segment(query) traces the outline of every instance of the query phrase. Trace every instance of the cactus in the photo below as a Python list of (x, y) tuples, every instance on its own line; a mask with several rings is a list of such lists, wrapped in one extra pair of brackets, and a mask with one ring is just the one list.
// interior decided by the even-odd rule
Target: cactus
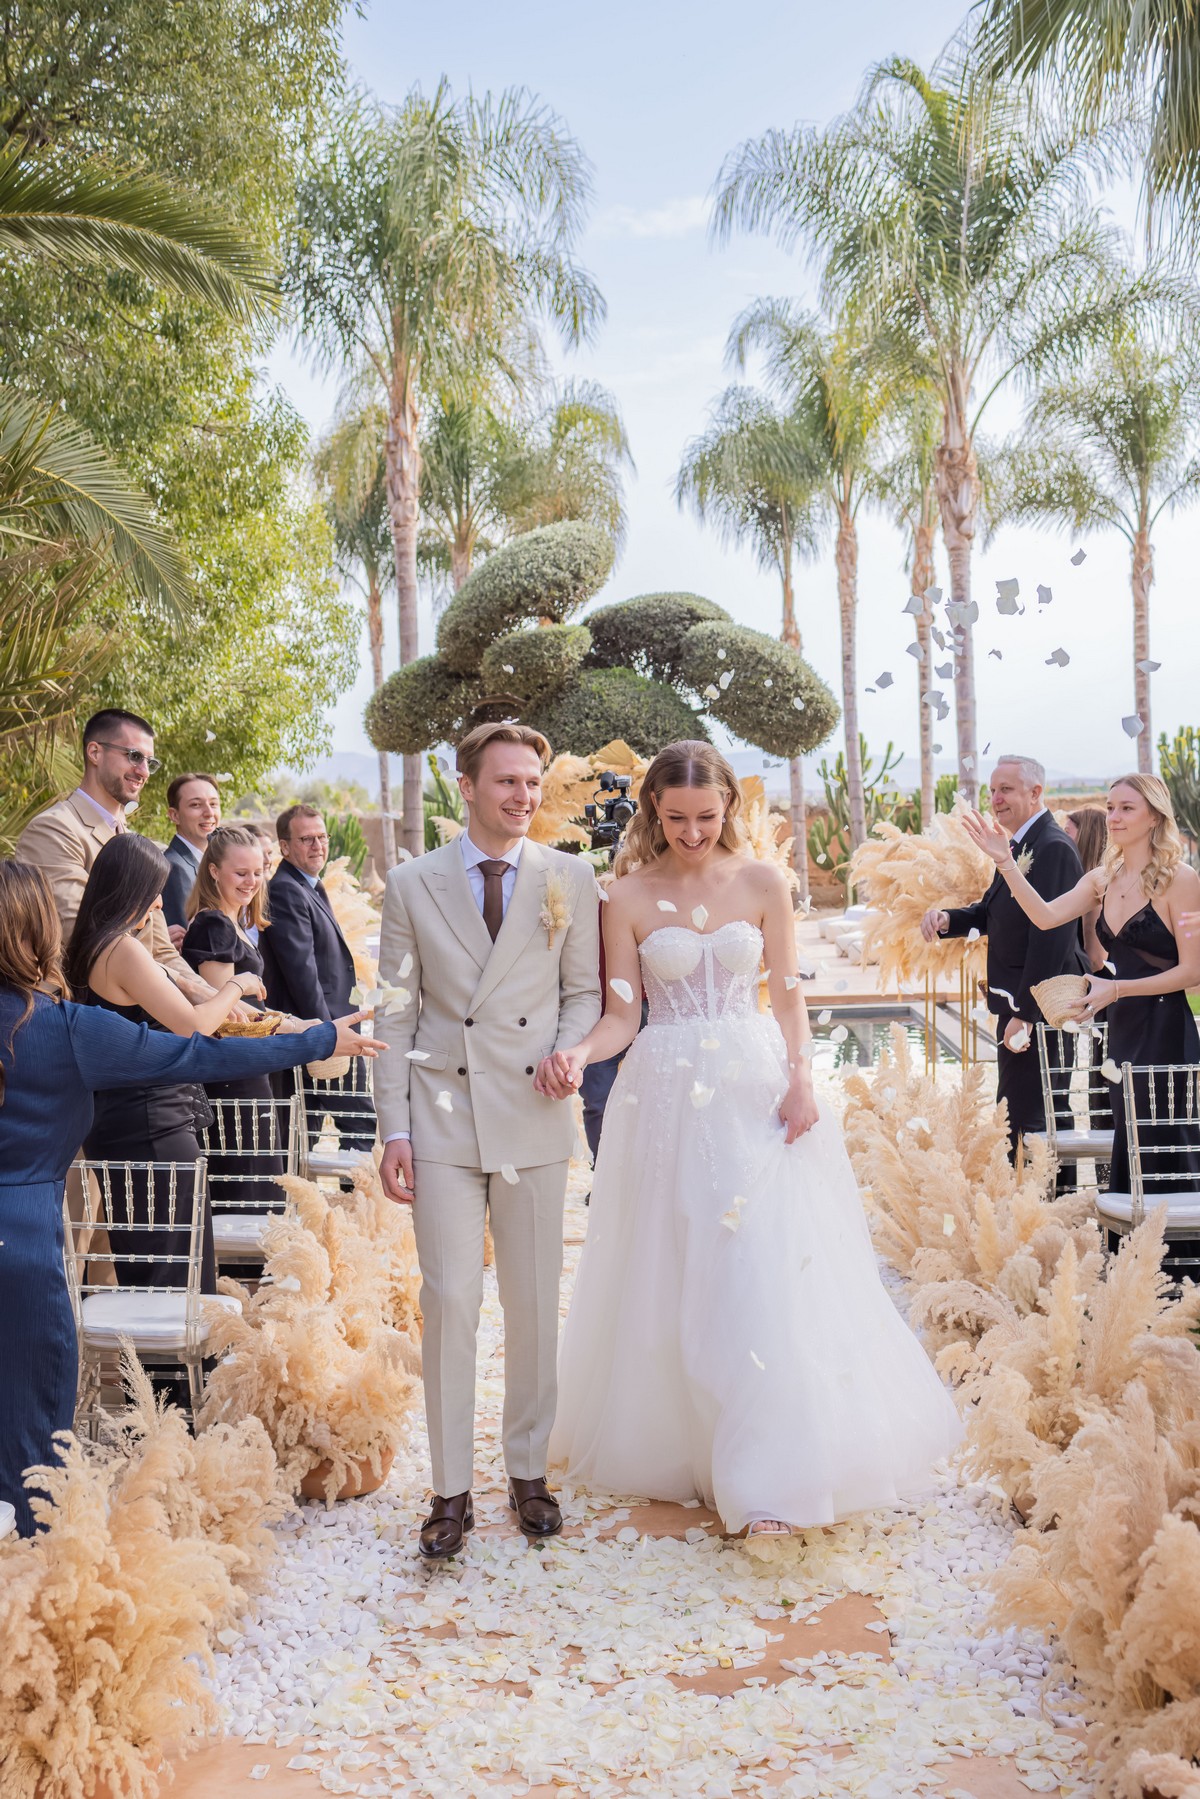
[[(851, 847), (847, 774), (844, 753), (839, 751), (832, 770), (824, 759), (818, 769), (824, 788), (828, 818), (818, 818), (809, 826), (808, 852), (821, 868), (830, 870), (845, 887)], [(865, 738), (859, 735), (868, 834), (880, 820), (894, 821), (899, 808), (911, 808), (911, 802), (904, 801), (889, 777), (901, 758), (889, 740), (878, 769), (868, 751)]]
[(1200, 855), (1200, 731), (1190, 726), (1178, 729), (1172, 744), (1164, 735), (1160, 736), (1158, 744), (1160, 771), (1171, 797), (1178, 825), (1191, 841), (1191, 860), (1196, 866)]

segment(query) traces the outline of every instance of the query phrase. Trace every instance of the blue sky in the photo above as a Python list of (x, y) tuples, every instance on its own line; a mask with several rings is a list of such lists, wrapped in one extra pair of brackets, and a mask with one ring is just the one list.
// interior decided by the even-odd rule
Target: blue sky
[[(722, 359), (729, 324), (750, 299), (762, 294), (813, 294), (809, 272), (765, 241), (741, 236), (721, 251), (709, 247), (706, 230), (707, 197), (726, 153), (769, 126), (826, 121), (852, 103), (868, 64), (899, 51), (928, 64), (960, 23), (964, 11), (952, 0), (924, 0), (904, 10), (867, 0), (809, 6), (632, 3), (577, 9), (513, 0), (505, 6), (462, 0), (453, 9), (371, 5), (344, 30), (352, 78), (394, 103), (416, 82), (430, 90), (444, 73), (458, 93), (525, 85), (563, 116), (593, 162), (596, 203), (578, 253), (608, 300), (608, 318), (595, 344), (562, 360), (564, 370), (604, 382), (622, 408), (637, 469), (628, 486), (629, 540), (603, 599), (665, 589), (701, 591), (756, 628), (778, 632), (779, 586), (747, 553), (728, 550), (673, 502), (672, 486), (682, 447), (704, 424), (708, 407), (732, 378)], [(975, 594), (982, 608), (977, 654), (981, 740), (1040, 756), (1053, 770), (1108, 778), (1134, 761), (1119, 719), (1132, 710), (1127, 548), (1114, 532), (1086, 539), (1087, 562), (1071, 566), (1076, 543), (1049, 532), (1006, 532), (975, 558)], [(866, 519), (860, 553), (860, 689), (892, 669), (896, 685), (862, 700), (862, 725), (873, 750), (890, 740), (915, 753), (918, 694), (910, 642), (903, 541), (883, 519)], [(1190, 513), (1160, 526), (1151, 651), (1165, 665), (1153, 684), (1155, 731), (1197, 720), (1193, 590), (1198, 516)], [(839, 644), (832, 554), (799, 572), (798, 601), (806, 656), (837, 691)], [(291, 346), (280, 344), (268, 367), (316, 430), (332, 413), (337, 383), (317, 378)], [(331, 721), (335, 750), (367, 750), (360, 714), (370, 688), (365, 672)], [(1019, 619), (995, 615), (995, 580), (1014, 576), (1029, 596), (1040, 582), (1053, 588), (1054, 602)], [(1015, 397), (993, 418), (993, 429), (1019, 418)], [(1060, 645), (1072, 657), (1068, 668), (1045, 665)]]

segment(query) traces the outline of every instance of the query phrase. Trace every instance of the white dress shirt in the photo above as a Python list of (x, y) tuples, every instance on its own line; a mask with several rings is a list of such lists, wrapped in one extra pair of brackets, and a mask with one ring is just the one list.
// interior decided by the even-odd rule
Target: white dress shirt
[(502, 883), (502, 917), (506, 915), (515, 885), (520, 858), (524, 840), (519, 838), (502, 857), (493, 858), (473, 842), (465, 829), (459, 837), (469, 884), (481, 915), (484, 907), (485, 878), (479, 865), (486, 860), (505, 860), (508, 865)]
[(1049, 810), (1044, 804), (1024, 824), (1011, 834), (1011, 841), (1015, 844), (1020, 844), (1025, 836), (1032, 828), (1035, 823)]

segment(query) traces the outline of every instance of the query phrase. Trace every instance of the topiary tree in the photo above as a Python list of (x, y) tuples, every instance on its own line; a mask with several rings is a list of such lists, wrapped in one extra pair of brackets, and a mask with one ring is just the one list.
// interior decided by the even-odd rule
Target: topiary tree
[(832, 694), (793, 648), (733, 622), (721, 607), (701, 596), (677, 593), (650, 594), (598, 609), (583, 624), (567, 622), (607, 578), (613, 547), (595, 528), (574, 521), (533, 530), (496, 551), (465, 580), (438, 625), (438, 654), (406, 665), (386, 682), (367, 707), (366, 729), (377, 749), (412, 755), (439, 741), (456, 741), (471, 724), (493, 717), (515, 717), (543, 731), (556, 750), (585, 754), (617, 736), (647, 757), (671, 740), (707, 736), (706, 713), (747, 742), (787, 759), (815, 749), (836, 725), (839, 710)]

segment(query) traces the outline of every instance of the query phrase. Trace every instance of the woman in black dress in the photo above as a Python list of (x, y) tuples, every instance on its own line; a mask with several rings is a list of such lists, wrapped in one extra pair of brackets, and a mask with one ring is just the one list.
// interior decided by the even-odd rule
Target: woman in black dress
[[(1017, 867), (1006, 832), (977, 813), (964, 821), (973, 841), (995, 861), (1006, 883), (1035, 926), (1047, 930), (1098, 908), (1097, 931), (1110, 977), (1090, 976), (1088, 997), (1076, 1010), (1081, 1025), (1106, 1011), (1109, 1059), (1115, 1064), (1191, 1066), (1200, 1062), (1200, 1037), (1185, 991), (1200, 986), (1200, 934), (1193, 934), (1191, 916), (1200, 908), (1200, 877), (1187, 865), (1168, 790), (1157, 776), (1132, 773), (1111, 784), (1107, 801), (1108, 848), (1102, 864), (1086, 873), (1073, 890), (1051, 902), (1040, 898)], [(1147, 1191), (1147, 1209), (1153, 1209), (1155, 1191), (1194, 1190), (1200, 1183), (1200, 1133), (1195, 1124), (1178, 1119), (1138, 1130), (1147, 1174), (1155, 1177)], [(1115, 1134), (1109, 1189), (1122, 1194), (1131, 1191), (1127, 1125), (1121, 1088), (1113, 1086)], [(1159, 1076), (1153, 1097), (1161, 1115), (1175, 1085), (1179, 1100), (1186, 1077)], [(1139, 1120), (1149, 1107), (1150, 1085), (1144, 1078), (1135, 1093)]]
[[(185, 999), (136, 934), (161, 904), (169, 866), (161, 850), (146, 838), (125, 831), (104, 844), (88, 876), (65, 962), (65, 972), (75, 998), (141, 1024), (187, 1036), (212, 1034), (241, 1000), (263, 996), (262, 980), (250, 972), (230, 976), (214, 995), (197, 1006)], [(93, 1124), (83, 1146), (89, 1160), (192, 1163), (202, 1154), (198, 1134), (212, 1118), (202, 1087), (189, 1084), (118, 1087), (96, 1091)], [(177, 1188), (178, 1232), (146, 1234), (135, 1229), (109, 1233), (117, 1257), (153, 1254), (186, 1257), (193, 1196), (191, 1175), (181, 1170)], [(121, 1282), (171, 1287), (186, 1286), (187, 1270), (183, 1261), (117, 1263)], [(211, 1222), (206, 1206), (203, 1226), (202, 1291), (216, 1293), (216, 1274)], [(133, 1175), (133, 1216), (149, 1216), (149, 1177)]]
[[(188, 903), (190, 922), (180, 950), (185, 961), (214, 988), (243, 975), (262, 979), (263, 959), (247, 929), (257, 932), (267, 923), (264, 846), (259, 835), (243, 825), (224, 825), (211, 833)], [(223, 1107), (224, 1140), (254, 1146), (247, 1154), (217, 1149), (215, 1136), (209, 1140), (209, 1192), (212, 1203), (233, 1205), (240, 1211), (264, 1211), (280, 1207), (281, 1193), (274, 1178), (284, 1172), (286, 1145), (269, 1081), (266, 1076), (206, 1083), (205, 1092), (210, 1101), (243, 1101), (237, 1108)], [(279, 1145), (277, 1153), (262, 1153), (273, 1144)]]

